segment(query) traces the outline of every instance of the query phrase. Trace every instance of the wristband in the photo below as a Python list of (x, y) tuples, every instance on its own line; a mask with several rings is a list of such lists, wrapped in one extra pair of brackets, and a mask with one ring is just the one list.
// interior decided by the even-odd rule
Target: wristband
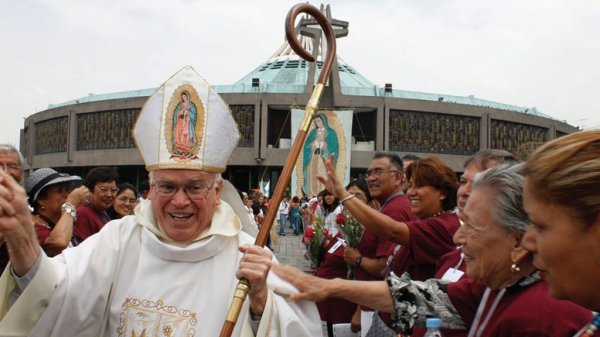
[(342, 204), (343, 205), (345, 201), (347, 201), (357, 196), (353, 195), (355, 194), (351, 194), (347, 196), (340, 200), (340, 204)]
[(362, 261), (363, 256), (361, 255), (359, 255), (355, 260), (355, 267), (360, 267), (360, 265)]

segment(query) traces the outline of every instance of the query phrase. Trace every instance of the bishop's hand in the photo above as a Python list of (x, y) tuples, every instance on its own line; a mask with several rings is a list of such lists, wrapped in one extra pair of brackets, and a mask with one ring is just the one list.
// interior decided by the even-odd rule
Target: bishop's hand
[(267, 282), (267, 277), (272, 264), (273, 254), (267, 249), (254, 245), (245, 245), (238, 248), (244, 254), (240, 262), (236, 277), (239, 279), (246, 279), (250, 284), (250, 289), (248, 293), (250, 301), (250, 310), (251, 314), (255, 319), (262, 316), (266, 303), (268, 291)]
[(22, 276), (33, 266), (39, 255), (39, 244), (34, 229), (31, 213), (28, 207), (27, 195), (24, 189), (9, 175), (5, 171), (0, 171), (0, 232), (4, 237), (8, 248), (13, 269), (17, 275)]

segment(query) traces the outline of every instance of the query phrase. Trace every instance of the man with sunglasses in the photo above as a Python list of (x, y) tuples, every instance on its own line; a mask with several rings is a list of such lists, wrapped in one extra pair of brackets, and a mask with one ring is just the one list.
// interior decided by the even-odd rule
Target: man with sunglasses
[[(150, 190), (148, 198), (135, 208), (134, 215), (110, 222), (80, 245), (50, 259), (40, 252), (25, 201), (25, 193), (0, 171), (0, 232), (10, 237), (11, 268), (0, 281), (0, 294), (11, 294), (11, 300), (0, 298), (10, 309), (6, 314), (0, 309), (0, 336), (218, 336), (228, 313), (239, 279), (248, 280), (249, 291), (231, 336), (322, 336), (318, 313), (314, 302), (294, 302), (279, 294), (292, 292), (294, 288), (268, 272), (275, 259), (269, 250), (254, 245), (250, 222), (235, 187), (221, 177), (240, 137), (236, 124), (226, 103), (191, 67), (186, 67), (172, 77), (151, 96), (140, 113), (133, 134), (148, 170)], [(96, 183), (89, 187), (101, 196), (112, 194), (114, 186)], [(195, 112), (194, 118), (179, 112), (183, 109)], [(190, 98), (181, 103), (182, 91)]]
[(82, 203), (76, 210), (77, 218), (74, 227), (74, 235), (81, 241), (100, 231), (105, 224), (111, 220), (107, 212), (113, 205), (118, 191), (116, 184), (118, 177), (117, 171), (111, 167), (96, 167), (88, 172), (85, 179), (84, 184), (90, 191), (87, 201)]

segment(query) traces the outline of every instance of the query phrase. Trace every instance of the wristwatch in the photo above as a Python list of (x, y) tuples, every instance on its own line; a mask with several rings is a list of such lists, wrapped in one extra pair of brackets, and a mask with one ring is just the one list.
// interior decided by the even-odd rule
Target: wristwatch
[(360, 267), (360, 265), (362, 261), (363, 256), (361, 255), (359, 255), (355, 260), (355, 267)]
[(72, 205), (69, 203), (63, 203), (61, 207), (62, 212), (65, 212), (73, 218), (73, 221), (76, 221), (77, 217), (77, 215), (76, 208)]

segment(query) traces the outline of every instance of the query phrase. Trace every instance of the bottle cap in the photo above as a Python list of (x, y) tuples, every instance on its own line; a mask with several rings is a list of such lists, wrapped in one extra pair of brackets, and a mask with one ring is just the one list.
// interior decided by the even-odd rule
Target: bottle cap
[(438, 318), (427, 318), (426, 321), (426, 328), (440, 328), (441, 326), (441, 320)]

